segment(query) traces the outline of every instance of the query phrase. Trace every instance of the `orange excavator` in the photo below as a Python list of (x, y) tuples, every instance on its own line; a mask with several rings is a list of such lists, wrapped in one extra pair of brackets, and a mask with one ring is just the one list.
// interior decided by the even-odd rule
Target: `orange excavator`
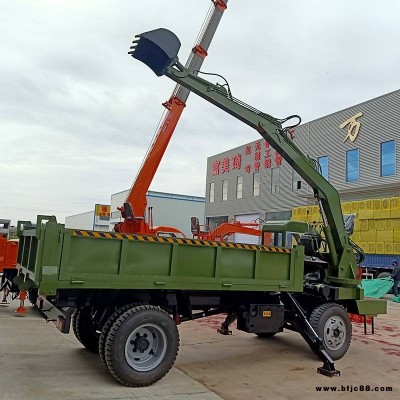
[[(156, 235), (167, 232), (173, 234), (186, 236), (181, 231), (173, 227), (161, 226), (153, 226), (151, 213), (148, 217), (146, 222), (146, 215), (147, 200), (146, 195), (155, 174), (186, 104), (190, 91), (178, 84), (175, 88), (169, 100), (162, 105), (166, 108), (166, 113), (151, 144), (139, 171), (127, 197), (122, 207), (118, 207), (124, 220), (114, 226), (114, 231), (122, 233), (126, 233)], [(185, 67), (195, 74), (201, 67), (206, 56), (209, 46), (224, 12), (227, 7), (227, 0), (212, 0), (212, 4), (210, 8)]]
[(234, 220), (224, 222), (219, 225), (215, 228), (211, 230), (207, 225), (200, 225), (197, 217), (191, 217), (191, 231), (194, 239), (202, 240), (221, 241), (228, 241), (229, 237), (235, 234), (241, 234), (257, 236), (262, 236), (262, 230), (260, 230), (260, 221), (242, 222)]

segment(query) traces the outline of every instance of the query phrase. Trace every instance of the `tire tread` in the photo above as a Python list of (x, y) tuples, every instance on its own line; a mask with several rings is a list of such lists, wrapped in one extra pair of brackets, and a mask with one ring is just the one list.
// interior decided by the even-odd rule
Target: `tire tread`
[(126, 386), (135, 387), (144, 387), (149, 386), (163, 378), (169, 371), (172, 367), (176, 359), (180, 343), (179, 333), (177, 336), (177, 350), (172, 361), (167, 369), (164, 370), (162, 374), (157, 379), (144, 383), (132, 383), (127, 381), (122, 377), (121, 377), (116, 369), (115, 359), (112, 356), (112, 348), (115, 341), (115, 337), (122, 325), (135, 315), (144, 312), (154, 312), (166, 315), (169, 319), (171, 316), (159, 307), (150, 305), (141, 305), (130, 309), (118, 317), (113, 324), (107, 336), (105, 347), (105, 356), (107, 368), (117, 381)]
[(93, 353), (98, 353), (98, 337), (94, 337), (91, 331), (92, 327), (87, 323), (87, 319), (91, 319), (91, 310), (88, 308), (81, 308), (74, 311), (72, 318), (72, 325), (73, 331), (78, 341), (89, 351)]
[(101, 331), (99, 339), (99, 352), (100, 358), (106, 368), (108, 369), (105, 354), (105, 346), (108, 334), (111, 328), (111, 327), (118, 318), (127, 311), (132, 308), (139, 306), (144, 303), (130, 303), (123, 306), (119, 308), (113, 313), (109, 317), (106, 321)]
[[(319, 323), (323, 315), (329, 308), (333, 307), (337, 307), (343, 310), (343, 312), (347, 314), (347, 310), (341, 305), (337, 303), (332, 302), (328, 302), (321, 305), (315, 308), (312, 312), (309, 318), (309, 323), (318, 334), (318, 329)], [(349, 340), (346, 347), (341, 350), (345, 352), (339, 357), (335, 359), (337, 360), (344, 356), (350, 346), (352, 338), (352, 327), (350, 321), (349, 326), (349, 331), (346, 333), (349, 338)], [(325, 350), (329, 353), (329, 349)], [(332, 356), (331, 354), (331, 358), (333, 358)]]

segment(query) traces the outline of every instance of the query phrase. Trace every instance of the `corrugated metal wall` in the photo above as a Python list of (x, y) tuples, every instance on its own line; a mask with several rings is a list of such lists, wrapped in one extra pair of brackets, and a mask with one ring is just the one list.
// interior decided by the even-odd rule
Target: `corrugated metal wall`
[[(400, 195), (400, 178), (398, 164), (400, 153), (400, 141), (396, 141), (396, 176), (380, 178), (380, 143), (390, 140), (397, 140), (400, 136), (400, 89), (393, 92), (337, 112), (297, 127), (295, 133), (295, 142), (305, 153), (314, 158), (326, 155), (329, 157), (329, 180), (338, 190), (343, 201), (358, 200), (367, 198), (388, 197)], [(265, 152), (264, 139), (260, 139), (228, 151), (208, 158), (206, 182), (206, 217), (229, 215), (230, 219), (236, 214), (240, 214), (260, 212), (262, 217), (268, 211), (288, 211), (294, 207), (313, 203), (311, 190), (303, 181), (301, 190), (292, 190), (292, 169), (284, 160), (280, 169), (280, 194), (271, 193), (271, 169), (264, 166)], [(359, 182), (346, 182), (346, 151), (359, 148)], [(362, 124), (355, 142), (344, 141), (347, 134), (347, 127), (341, 129), (339, 125), (360, 111), (364, 114), (356, 120)], [(256, 142), (261, 142), (261, 158), (260, 169), (261, 175), (260, 196), (255, 198), (252, 194)], [(236, 179), (241, 174), (244, 178), (242, 199), (236, 199)], [(215, 182), (215, 203), (209, 203), (209, 182)], [(222, 182), (228, 179), (228, 201), (222, 201)], [(237, 154), (241, 155), (241, 168), (233, 168), (232, 161)], [(229, 171), (221, 169), (223, 159), (229, 159)], [(219, 162), (219, 174), (213, 174), (213, 162)], [(271, 149), (271, 166), (275, 168), (274, 156), (275, 152)], [(251, 145), (252, 154), (246, 154), (246, 145)], [(246, 170), (246, 165), (251, 167)]]

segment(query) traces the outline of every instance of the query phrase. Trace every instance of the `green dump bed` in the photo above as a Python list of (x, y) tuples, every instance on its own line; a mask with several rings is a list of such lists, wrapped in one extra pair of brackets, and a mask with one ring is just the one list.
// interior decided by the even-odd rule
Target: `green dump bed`
[(156, 289), (208, 290), (303, 291), (304, 250), (302, 246), (288, 248), (184, 239), (65, 229), (64, 225), (57, 223), (54, 217), (39, 217), (36, 228), (19, 231), (20, 243), (18, 259), (18, 267), (34, 281), (43, 296), (55, 294), (57, 289), (68, 288), (113, 289)]

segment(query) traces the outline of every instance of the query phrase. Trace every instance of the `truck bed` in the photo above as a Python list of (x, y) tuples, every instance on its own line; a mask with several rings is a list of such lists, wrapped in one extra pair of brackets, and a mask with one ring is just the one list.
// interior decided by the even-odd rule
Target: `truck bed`
[(294, 292), (303, 290), (304, 252), (301, 246), (290, 248), (196, 240), (187, 238), (160, 237), (67, 229), (54, 221), (50, 221), (45, 224), (38, 224), (37, 229), (23, 230), (21, 234), (17, 268), (32, 280), (39, 289), (41, 295), (51, 295), (56, 294), (57, 289), (71, 288), (110, 289), (156, 289), (211, 290), (289, 291)]

